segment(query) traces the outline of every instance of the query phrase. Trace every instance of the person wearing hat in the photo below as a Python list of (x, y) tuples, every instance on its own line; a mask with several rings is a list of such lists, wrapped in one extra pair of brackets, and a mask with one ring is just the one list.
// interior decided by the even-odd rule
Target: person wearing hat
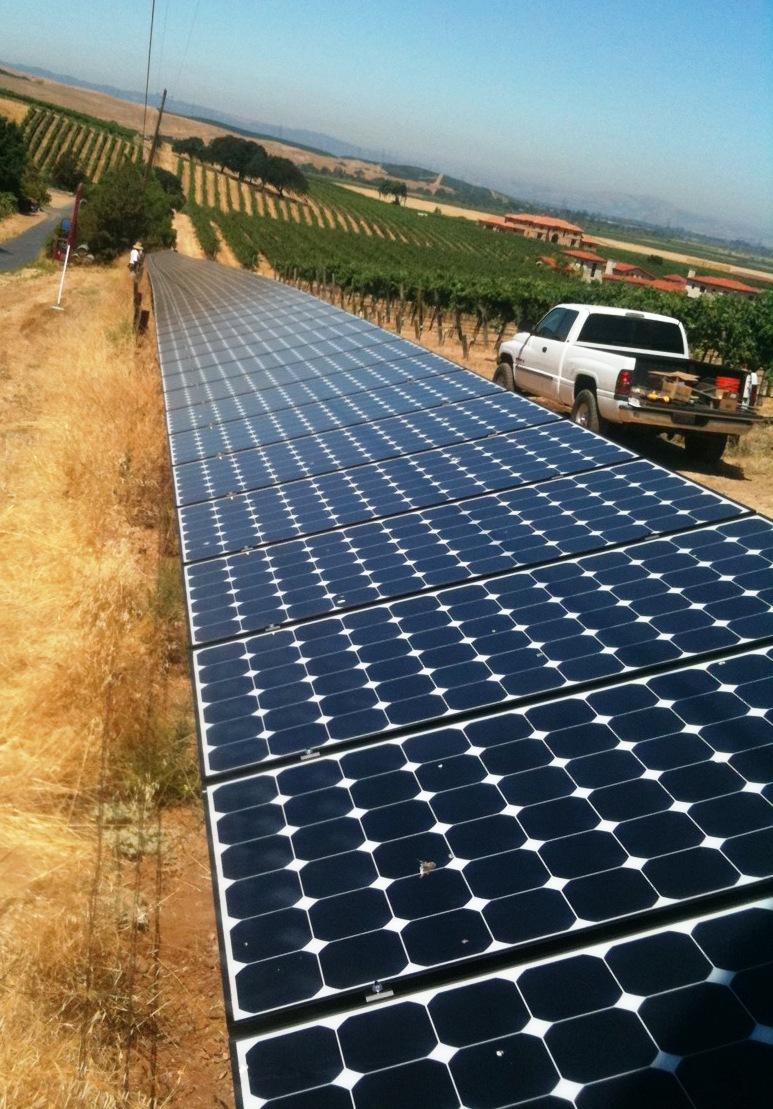
[(129, 265), (130, 272), (137, 273), (140, 267), (142, 256), (142, 244), (136, 241), (130, 252)]

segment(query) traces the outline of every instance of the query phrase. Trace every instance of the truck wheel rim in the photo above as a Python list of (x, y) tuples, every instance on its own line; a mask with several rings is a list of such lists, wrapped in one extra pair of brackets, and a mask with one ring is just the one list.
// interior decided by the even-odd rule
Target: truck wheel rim
[(588, 427), (590, 413), (587, 404), (581, 404), (577, 410), (577, 423), (584, 427)]

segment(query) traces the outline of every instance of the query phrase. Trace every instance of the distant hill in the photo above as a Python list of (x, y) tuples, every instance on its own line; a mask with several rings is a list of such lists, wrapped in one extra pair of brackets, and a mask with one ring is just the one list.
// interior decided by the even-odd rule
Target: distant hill
[[(273, 151), (292, 157), (293, 148), (318, 160), (313, 170), (365, 183), (387, 174), (405, 181), (410, 192), (496, 213), (515, 209), (550, 212), (583, 224), (614, 224), (620, 229), (639, 229), (665, 239), (675, 238), (737, 246), (750, 250), (769, 254), (773, 239), (766, 231), (717, 216), (708, 217), (685, 211), (663, 199), (606, 190), (587, 191), (508, 177), (495, 162), (489, 172), (476, 174), (477, 184), (445, 173), (436, 186), (437, 172), (402, 162), (390, 152), (388, 162), (384, 153), (355, 145), (328, 134), (244, 118), (201, 105), (167, 99), (167, 114), (177, 118), (176, 138), (188, 131), (184, 121), (190, 121), (192, 135), (197, 122), (210, 130), (203, 137), (212, 138), (212, 128), (234, 131), (259, 140), (282, 144), (291, 149)], [(120, 118), (120, 109), (115, 101), (142, 105), (145, 94), (93, 82), (38, 67), (5, 62), (10, 68), (0, 72), (19, 81), (29, 81), (34, 90), (35, 80), (58, 82), (61, 86), (92, 91), (82, 94), (82, 98), (101, 94), (115, 99), (112, 107), (105, 106), (105, 117), (136, 127), (136, 122)], [(101, 115), (94, 103), (81, 108)], [(160, 98), (153, 94), (149, 101), (156, 107)]]
[(382, 162), (381, 165), (385, 172), (391, 176), (407, 180), (422, 181), (434, 181), (438, 176), (437, 171), (429, 170), (419, 167), (411, 165)]

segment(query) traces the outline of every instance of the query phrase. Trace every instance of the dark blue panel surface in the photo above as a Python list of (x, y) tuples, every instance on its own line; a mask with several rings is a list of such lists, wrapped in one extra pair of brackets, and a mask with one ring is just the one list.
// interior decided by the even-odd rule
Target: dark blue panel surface
[(541, 426), (559, 421), (555, 415), (519, 397), (499, 391), (489, 396), (347, 428), (338, 429), (253, 449), (240, 449), (239, 440), (232, 442), (229, 434), (225, 437), (234, 452), (174, 467), (174, 479), (178, 503), (189, 504), (361, 466), (393, 458), (400, 458), (437, 448), (508, 433), (532, 426)]
[(772, 524), (745, 538), (742, 520), (528, 571), (522, 571), (366, 609), (196, 651), (194, 657), (205, 765), (209, 773), (232, 770), (308, 749), (369, 736), (455, 714), (522, 699), (734, 647), (773, 635)]
[[(202, 563), (186, 567), (186, 584), (193, 642), (200, 644), (342, 609), (601, 548), (739, 515), (741, 508), (644, 460), (588, 473), (412, 513)], [(754, 517), (744, 535), (765, 530), (764, 522)]]
[[(502, 970), (453, 985), (418, 992), (281, 1032), (235, 1041), (239, 1094), (243, 1108), (302, 1109), (456, 1109), (464, 1107), (552, 1109), (758, 1109), (769, 1101), (773, 1056), (770, 999), (758, 984), (773, 982), (773, 901), (759, 901), (739, 910), (693, 918), (678, 927), (652, 930), (618, 943), (586, 948), (568, 957)], [(739, 956), (727, 959), (728, 948)]]
[(165, 402), (171, 419), (179, 419), (171, 414), (186, 409), (178, 418), (187, 419), (189, 407), (256, 394), (252, 402), (253, 413), (267, 412), (405, 382), (433, 377), (450, 372), (448, 363), (439, 358), (435, 361), (417, 354), (417, 348), (403, 340), (393, 339), (374, 346), (349, 353), (301, 361), (297, 364), (273, 368), (262, 360), (245, 361), (237, 374), (214, 379), (209, 382), (173, 390), (166, 395)]
[(763, 793), (773, 760), (773, 709), (765, 710), (766, 691), (773, 683), (773, 652), (756, 652), (700, 668), (676, 670), (587, 695), (540, 703), (526, 710), (490, 716), (226, 784), (208, 789), (219, 898), (236, 1012), (246, 1015), (286, 1004), (284, 967), (295, 965), (293, 1002), (309, 999), (325, 988), (341, 991), (510, 946), (519, 947), (554, 934), (638, 914), (673, 901), (685, 901), (773, 875), (773, 806)]
[(392, 460), (249, 494), (182, 508), (179, 514), (184, 561), (207, 558), (274, 541), (331, 530), (342, 525), (365, 521), (564, 475), (577, 473), (632, 459), (630, 452), (571, 423), (558, 421), (543, 428), (528, 429), (515, 434), (427, 452), (418, 457)]
[(293, 402), (293, 407), (266, 413), (264, 390), (259, 390), (240, 396), (170, 411), (169, 422), (173, 460), (182, 460), (194, 450), (193, 458), (202, 456), (203, 440), (199, 429), (212, 430), (218, 425), (227, 424), (219, 433), (230, 438), (241, 433), (236, 424), (250, 428), (248, 446), (258, 446), (340, 427), (352, 425), (497, 392), (497, 387), (475, 374), (449, 367), (448, 372), (394, 385), (369, 387), (361, 382), (361, 374), (356, 378), (360, 389), (345, 396), (334, 396), (327, 400), (304, 404)]
[(306, 328), (298, 327), (299, 335), (289, 328), (287, 334), (262, 339), (254, 335), (229, 343), (217, 343), (218, 350), (203, 350), (199, 353), (189, 352), (172, 362), (164, 376), (164, 387), (168, 391), (243, 372), (241, 363), (258, 358), (269, 366), (285, 366), (319, 357), (358, 350), (383, 343), (390, 333), (347, 317), (338, 325), (315, 324)]

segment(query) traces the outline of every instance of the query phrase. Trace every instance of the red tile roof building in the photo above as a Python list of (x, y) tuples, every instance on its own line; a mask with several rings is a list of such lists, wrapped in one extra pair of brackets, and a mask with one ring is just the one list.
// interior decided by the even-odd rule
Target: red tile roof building
[(583, 232), (580, 227), (564, 220), (546, 215), (540, 215), (528, 213), (517, 213), (505, 215), (505, 221), (511, 228), (513, 232), (527, 238), (532, 238), (554, 243), (558, 245), (569, 247), (580, 247), (583, 239)]
[(758, 294), (759, 290), (734, 279), (701, 275), (690, 274), (687, 279), (686, 289), (689, 295), (693, 297), (704, 295), (729, 295), (738, 296), (748, 299)]
[(575, 270), (579, 270), (586, 280), (600, 280), (602, 276), (606, 262), (604, 258), (593, 252), (575, 249), (562, 251), (564, 255)]
[(623, 262), (614, 262), (613, 273), (618, 276), (625, 277), (635, 277), (644, 278), (650, 280), (654, 280), (654, 275), (645, 270), (644, 268), (634, 264)]

